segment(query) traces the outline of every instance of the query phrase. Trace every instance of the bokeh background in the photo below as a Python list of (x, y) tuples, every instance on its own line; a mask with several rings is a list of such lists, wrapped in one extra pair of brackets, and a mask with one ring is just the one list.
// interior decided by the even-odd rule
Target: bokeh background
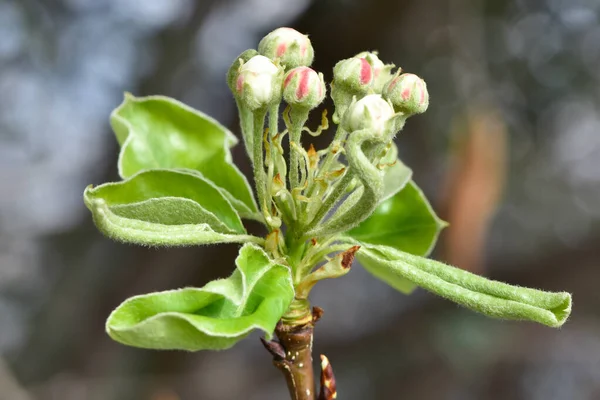
[[(411, 119), (397, 141), (401, 155), (441, 215), (453, 224), (442, 235), (434, 257), (509, 283), (574, 292), (574, 312), (569, 322), (559, 331), (528, 323), (500, 322), (477, 315), (421, 291), (405, 297), (369, 276), (356, 263), (348, 276), (316, 287), (312, 300), (327, 312), (316, 328), (315, 353), (327, 353), (335, 369), (341, 399), (482, 399), (571, 400), (600, 398), (600, 1), (594, 0), (431, 1), (425, 0), (0, 0), (0, 400), (70, 400), (285, 399), (286, 385), (254, 334), (229, 351), (197, 353), (143, 351), (112, 343), (103, 331), (107, 314), (129, 295), (190, 285), (200, 286), (232, 271), (236, 245), (180, 249), (150, 249), (110, 242), (96, 231), (80, 195), (87, 184), (115, 180), (118, 147), (108, 125), (108, 113), (120, 103), (124, 90), (138, 95), (159, 94), (173, 96), (214, 116), (238, 133), (235, 108), (224, 79), (225, 72), (238, 53), (255, 45), (262, 36), (278, 26), (291, 26), (310, 35), (316, 51), (315, 67), (331, 79), (334, 62), (363, 50), (379, 49), (381, 58), (426, 78), (431, 96), (429, 112)], [(235, 150), (235, 159), (247, 173), (249, 164), (241, 147)], [(324, 146), (326, 134), (314, 144)]]

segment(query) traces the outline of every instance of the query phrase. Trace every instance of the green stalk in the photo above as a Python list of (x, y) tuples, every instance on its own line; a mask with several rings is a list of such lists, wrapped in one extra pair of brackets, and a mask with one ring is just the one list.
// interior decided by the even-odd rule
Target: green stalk
[(278, 132), (279, 122), (279, 103), (277, 103), (270, 106), (269, 111), (269, 121), (268, 119), (269, 135), (270, 137), (274, 137)]
[(309, 232), (313, 230), (332, 208), (335, 204), (343, 195), (355, 176), (355, 172), (349, 169), (340, 181), (336, 183), (331, 193), (329, 194), (312, 219), (303, 229), (310, 236)]
[(247, 154), (251, 161), (253, 161), (253, 118), (251, 110), (247, 107), (236, 96), (235, 99), (237, 106), (242, 134)]
[[(339, 155), (341, 151), (333, 152), (333, 146), (341, 146), (346, 137), (348, 133), (339, 125), (332, 141), (329, 146), (329, 150), (319, 169), (319, 171), (316, 178), (323, 178), (330, 168), (332, 163), (336, 160)], [(315, 179), (312, 185), (309, 186), (307, 194), (307, 198), (313, 195), (316, 186), (314, 182), (318, 179)]]
[(298, 152), (293, 148), (292, 143), (294, 143), (300, 148), (302, 148), (301, 139), (301, 132), (308, 118), (309, 112), (307, 109), (295, 107), (291, 107), (290, 146), (289, 153), (290, 161), (290, 188), (291, 190), (299, 186), (299, 163)]
[[(370, 130), (353, 131), (346, 146), (346, 154), (349, 165), (349, 170), (339, 183), (334, 187), (334, 191), (328, 196), (314, 218), (305, 230), (308, 236), (329, 235), (347, 230), (355, 226), (369, 216), (377, 206), (383, 194), (383, 180), (380, 172), (373, 162), (374, 157), (382, 151), (386, 141), (384, 137), (374, 136)], [(359, 179), (364, 187), (362, 193), (353, 206), (343, 214), (336, 214), (336, 218), (331, 218), (322, 225), (317, 226), (339, 199), (343, 196), (355, 177)], [(366, 151), (362, 150), (364, 144), (370, 144)]]
[(267, 202), (266, 193), (266, 176), (264, 166), (263, 141), (263, 133), (264, 122), (266, 114), (266, 110), (259, 109), (253, 112), (253, 127), (254, 131), (253, 140), (253, 170), (258, 199), (259, 207), (263, 212), (263, 214), (271, 212), (269, 210), (264, 208), (270, 206)]

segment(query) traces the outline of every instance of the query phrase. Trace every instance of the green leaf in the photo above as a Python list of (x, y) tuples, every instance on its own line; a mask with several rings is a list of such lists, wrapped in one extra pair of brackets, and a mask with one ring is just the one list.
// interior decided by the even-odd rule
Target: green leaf
[(164, 96), (153, 96), (137, 98), (126, 93), (123, 103), (111, 113), (111, 124), (121, 147), (118, 165), (119, 173), (123, 179), (129, 177), (143, 170), (152, 169), (191, 169), (201, 173), (220, 187), (239, 212), (246, 216), (250, 216), (258, 211), (248, 181), (232, 162), (231, 154), (229, 148), (237, 143), (235, 136), (226, 128), (210, 117), (175, 100)]
[[(355, 228), (345, 234), (362, 244), (385, 245), (414, 254), (424, 256), (429, 254), (434, 246), (440, 231), (447, 224), (437, 217), (424, 195), (414, 182), (410, 181), (402, 189), (381, 203), (372, 215)], [(374, 276), (386, 282), (403, 293), (410, 294), (417, 286), (412, 282), (396, 274), (390, 274), (388, 270), (380, 268), (377, 264), (373, 265), (371, 259), (362, 256), (362, 252), (358, 252), (357, 257), (362, 266)], [(398, 172), (400, 177), (407, 177), (407, 173)], [(386, 189), (394, 186), (386, 185)]]
[(567, 319), (571, 310), (571, 294), (564, 292), (548, 292), (515, 286), (487, 279), (437, 261), (417, 256), (386, 246), (375, 246), (366, 244), (358, 251), (361, 258), (368, 261), (370, 266), (376, 270), (376, 275), (395, 287), (395, 277), (407, 280), (432, 292), (480, 313), (493, 317), (505, 319), (534, 321), (552, 327), (560, 327)]
[(93, 214), (94, 220), (101, 232), (114, 239), (129, 242), (151, 245), (183, 245), (228, 242), (263, 241), (262, 239), (247, 235), (239, 217), (231, 205), (213, 183), (198, 175), (182, 171), (166, 170), (150, 170), (141, 172), (122, 182), (104, 184), (95, 188), (89, 187), (84, 191), (84, 201)]
[[(408, 295), (414, 291), (418, 286), (414, 283), (387, 266), (381, 261), (391, 261), (389, 257), (384, 253), (378, 251), (377, 247), (368, 246), (368, 254), (364, 244), (360, 246), (362, 250), (357, 253), (356, 257), (365, 270), (378, 279), (404, 294)], [(373, 256), (371, 257), (367, 256), (367, 254)]]
[(255, 329), (262, 329), (270, 339), (278, 321), (290, 304), (294, 296), (293, 285), (289, 268), (271, 261), (260, 247), (247, 243), (241, 250), (236, 262), (237, 268), (229, 278), (213, 281), (202, 288), (188, 288), (148, 294), (130, 298), (120, 305), (107, 319), (106, 329), (111, 338), (121, 343), (132, 346), (153, 349), (173, 349), (193, 351), (204, 350), (220, 350), (229, 348)]
[(420, 189), (411, 181), (400, 191), (379, 205), (372, 215), (355, 228), (347, 232), (346, 235), (363, 243), (388, 246), (414, 254), (425, 255), (429, 253), (433, 247), (442, 228), (447, 224), (437, 217)]

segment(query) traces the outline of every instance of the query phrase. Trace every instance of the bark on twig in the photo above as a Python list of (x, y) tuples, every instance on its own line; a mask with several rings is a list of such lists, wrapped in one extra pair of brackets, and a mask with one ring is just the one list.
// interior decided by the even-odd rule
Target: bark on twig
[(312, 346), (314, 325), (311, 321), (309, 324), (298, 326), (289, 326), (279, 323), (276, 329), (276, 334), (285, 353), (285, 359), (280, 359), (274, 358), (273, 362), (276, 367), (281, 370), (284, 375), (291, 395), (293, 400), (315, 400), (315, 395), (314, 390), (315, 386), (312, 359)]
[(332, 400), (337, 398), (336, 382), (332, 367), (328, 359), (325, 355), (321, 355), (321, 371), (320, 388), (320, 392), (318, 400)]
[[(312, 310), (312, 319), (308, 323), (300, 325), (287, 325), (281, 322), (277, 326), (275, 332), (279, 341), (268, 341), (261, 339), (262, 343), (273, 357), (273, 363), (284, 375), (292, 400), (316, 400), (312, 352), (314, 325), (322, 316), (323, 310), (316, 306)], [(321, 389), (318, 399), (323, 400), (336, 399), (335, 380), (331, 366), (325, 356), (321, 356), (323, 370), (321, 374)]]

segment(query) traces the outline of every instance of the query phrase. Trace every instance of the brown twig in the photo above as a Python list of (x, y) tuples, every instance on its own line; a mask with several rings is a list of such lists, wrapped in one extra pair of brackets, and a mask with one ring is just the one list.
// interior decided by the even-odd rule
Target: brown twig
[[(312, 357), (312, 347), (314, 324), (320, 319), (323, 314), (323, 310), (317, 306), (312, 309), (312, 319), (308, 323), (295, 326), (287, 325), (280, 322), (277, 326), (275, 331), (278, 341), (267, 341), (261, 338), (262, 343), (273, 357), (273, 363), (284, 375), (292, 400), (315, 400), (316, 396)], [(326, 397), (326, 399), (332, 399), (336, 397)]]

